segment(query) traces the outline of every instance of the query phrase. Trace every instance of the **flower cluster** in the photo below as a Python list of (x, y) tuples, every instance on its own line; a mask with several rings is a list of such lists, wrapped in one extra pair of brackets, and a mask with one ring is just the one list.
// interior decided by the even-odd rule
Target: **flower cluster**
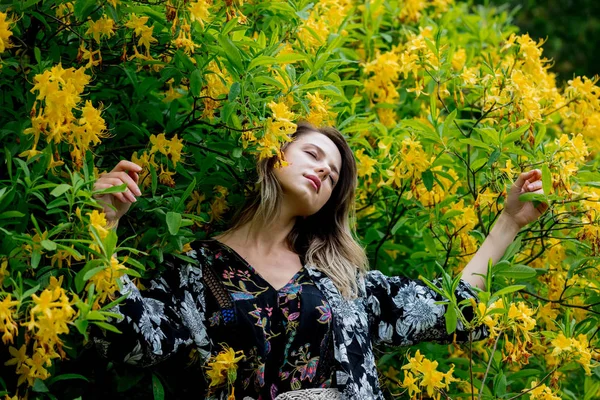
[(417, 394), (421, 393), (421, 388), (425, 389), (429, 397), (438, 400), (441, 398), (442, 391), (449, 389), (449, 385), (453, 382), (459, 381), (452, 376), (454, 369), (453, 365), (448, 372), (444, 373), (437, 370), (439, 362), (426, 359), (418, 349), (414, 356), (409, 358), (409, 362), (401, 368), (404, 370), (404, 380), (400, 386), (408, 390), (408, 395), (413, 399), (417, 399)]
[(576, 338), (567, 338), (561, 331), (556, 338), (551, 341), (553, 347), (552, 356), (554, 357), (558, 357), (569, 360), (574, 360), (582, 366), (588, 376), (591, 375), (591, 371), (592, 349), (590, 349), (589, 342), (586, 335), (581, 334)]
[[(76, 313), (72, 306), (73, 302), (62, 287), (63, 277), (59, 279), (51, 276), (49, 285), (38, 295), (32, 294), (33, 305), (29, 310), (29, 321), (24, 324), (27, 330), (26, 341), (18, 350), (12, 346), (8, 349), (13, 358), (7, 361), (5, 365), (14, 365), (19, 376), (18, 385), (26, 383), (31, 387), (36, 379), (46, 380), (50, 375), (48, 369), (52, 364), (52, 358), (64, 358), (66, 355), (62, 349), (63, 343), (59, 335), (69, 333), (69, 324), (76, 318)], [(27, 350), (31, 346), (31, 356), (27, 356)], [(8, 295), (1, 304), (11, 300)], [(7, 341), (13, 342), (12, 337), (7, 337)]]
[(0, 12), (0, 53), (4, 52), (4, 51), (12, 46), (9, 40), (12, 35), (10, 28), (13, 21), (9, 19), (7, 14), (3, 12)]
[[(37, 92), (36, 100), (41, 104), (38, 111), (35, 105), (31, 117), (32, 127), (24, 130), (24, 134), (33, 135), (33, 144), (31, 149), (20, 154), (21, 157), (27, 156), (29, 159), (42, 152), (37, 149), (41, 135), (45, 135), (47, 143), (57, 145), (64, 142), (69, 144), (71, 157), (76, 166), (82, 167), (84, 155), (91, 146), (99, 144), (102, 138), (106, 136), (106, 125), (100, 111), (88, 100), (82, 105), (81, 95), (90, 78), (85, 72), (84, 68), (76, 69), (72, 67), (65, 69), (59, 64), (34, 77), (35, 86), (31, 89), (32, 93)], [(52, 168), (63, 164), (62, 160), (55, 160), (51, 157), (47, 168)]]
[(230, 387), (230, 391), (228, 399), (235, 399), (233, 384), (237, 378), (238, 362), (245, 357), (242, 351), (236, 351), (223, 343), (223, 350), (216, 355), (212, 356), (207, 363), (206, 372), (205, 372), (209, 380), (209, 389), (221, 387), (226, 384)]
[(291, 135), (295, 132), (297, 125), (293, 121), (297, 118), (296, 114), (291, 111), (286, 103), (282, 102), (276, 102), (272, 101), (268, 105), (272, 113), (272, 117), (266, 123), (265, 131), (263, 137), (257, 140), (258, 148), (257, 147), (259, 159), (269, 158), (277, 154), (279, 160), (278, 165), (285, 165), (281, 148), (281, 143), (291, 142)]

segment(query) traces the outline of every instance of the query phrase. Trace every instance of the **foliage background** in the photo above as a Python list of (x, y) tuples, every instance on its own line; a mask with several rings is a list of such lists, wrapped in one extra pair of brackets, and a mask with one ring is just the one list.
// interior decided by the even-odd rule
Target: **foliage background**
[(504, 6), (514, 10), (514, 22), (522, 31), (530, 34), (534, 39), (545, 39), (544, 52), (547, 57), (553, 59), (555, 63), (552, 69), (558, 76), (560, 81), (566, 82), (567, 80), (579, 75), (593, 76), (600, 73), (600, 42), (596, 39), (600, 34), (600, 3), (591, 0), (551, 1), (540, 2), (531, 0), (525, 2), (517, 1), (494, 1), (488, 2), (498, 6)]
[[(160, 274), (164, 253), (182, 254), (192, 240), (204, 238), (223, 228), (252, 186), (254, 158), (272, 156), (299, 119), (340, 127), (354, 148), (359, 166), (357, 233), (368, 252), (373, 268), (415, 278), (445, 276), (444, 291), (453, 286), (449, 276), (462, 268), (489, 231), (502, 207), (505, 188), (522, 169), (541, 168), (546, 196), (529, 195), (529, 199), (551, 202), (552, 208), (538, 223), (524, 230), (500, 263), (490, 270), (488, 292), (482, 292), (474, 324), (486, 323), (492, 333), (489, 341), (447, 346), (424, 344), (417, 349), (429, 359), (420, 360), (414, 349), (385, 349), (380, 355), (381, 377), (391, 396), (497, 398), (592, 399), (600, 394), (598, 359), (598, 276), (600, 175), (596, 172), (600, 130), (600, 91), (593, 77), (578, 77), (558, 85), (539, 44), (517, 31), (506, 9), (443, 0), (425, 1), (193, 1), (43, 1), (0, 2), (0, 162), (0, 325), (2, 332), (0, 389), (9, 397), (48, 398), (163, 396), (169, 392), (168, 365), (144, 371), (100, 360), (88, 346), (87, 332), (91, 324), (110, 330), (110, 309), (121, 273), (148, 278)], [(113, 233), (91, 194), (96, 176), (112, 168), (120, 159), (132, 159), (145, 167), (141, 177), (143, 194)], [(462, 318), (461, 307), (450, 296), (447, 320), (450, 332)]]

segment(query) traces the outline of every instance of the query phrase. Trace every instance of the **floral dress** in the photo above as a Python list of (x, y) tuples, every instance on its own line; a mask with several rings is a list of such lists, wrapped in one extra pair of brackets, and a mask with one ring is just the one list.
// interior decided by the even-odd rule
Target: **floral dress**
[[(178, 391), (174, 398), (203, 398), (226, 399), (234, 393), (238, 399), (270, 399), (285, 391), (310, 388), (333, 387), (340, 391), (343, 399), (383, 399), (377, 376), (373, 346), (380, 343), (407, 346), (423, 341), (450, 341), (454, 338), (446, 334), (444, 316), (445, 308), (439, 295), (420, 282), (403, 277), (386, 277), (377, 270), (358, 277), (359, 294), (356, 299), (345, 299), (326, 274), (306, 264), (281, 290), (274, 289), (247, 263), (231, 249), (215, 240), (195, 242), (192, 250), (186, 254), (193, 263), (174, 258), (165, 262), (165, 270), (158, 279), (150, 281), (142, 293), (125, 275), (122, 292), (128, 294), (128, 298), (112, 310), (124, 317), (111, 322), (123, 333), (92, 332), (92, 339), (100, 353), (114, 360), (141, 366), (168, 365), (173, 379), (179, 378), (180, 383), (171, 385)], [(231, 349), (236, 356), (243, 355), (237, 362), (237, 375), (232, 385), (210, 379), (216, 355)], [(456, 334), (457, 340), (467, 340), (470, 334), (475, 341), (486, 336), (484, 328), (468, 333), (459, 322)], [(457, 301), (475, 296), (468, 284), (462, 281), (456, 290)], [(198, 362), (189, 364), (189, 352)], [(470, 307), (463, 311), (469, 318)]]
[[(244, 260), (226, 245), (214, 241), (207, 244), (214, 252), (214, 259), (208, 260), (210, 271), (219, 279), (231, 298), (234, 313), (228, 314), (229, 307), (219, 304), (218, 296), (207, 296), (208, 335), (237, 351), (241, 351), (245, 357), (238, 363), (235, 395), (240, 398), (247, 397), (262, 399), (271, 399), (283, 392), (300, 389), (330, 387), (333, 373), (332, 315), (330, 307), (304, 268), (295, 274), (284, 287), (277, 290), (267, 282)], [(214, 281), (208, 285), (218, 289)]]

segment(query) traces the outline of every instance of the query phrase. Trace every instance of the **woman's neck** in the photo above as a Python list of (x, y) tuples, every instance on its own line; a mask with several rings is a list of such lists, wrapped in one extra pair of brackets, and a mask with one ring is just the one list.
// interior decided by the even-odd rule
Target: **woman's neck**
[(255, 219), (250, 220), (249, 222), (216, 237), (217, 239), (226, 243), (237, 245), (239, 247), (251, 250), (260, 254), (268, 254), (285, 250), (291, 250), (288, 245), (287, 238), (296, 223), (296, 217), (290, 218), (285, 218), (281, 216), (270, 221), (262, 222)]

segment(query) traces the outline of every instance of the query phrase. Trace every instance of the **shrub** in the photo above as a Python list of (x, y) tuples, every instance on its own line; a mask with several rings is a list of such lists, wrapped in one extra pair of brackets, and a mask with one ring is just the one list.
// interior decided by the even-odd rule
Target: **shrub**
[[(29, 0), (0, 6), (0, 139), (2, 143), (0, 181), (0, 326), (2, 330), (2, 387), (7, 397), (74, 398), (85, 394), (150, 390), (157, 399), (164, 395), (160, 372), (122, 369), (97, 358), (86, 346), (91, 323), (107, 329), (119, 276), (148, 277), (160, 273), (163, 255), (185, 251), (191, 241), (211, 236), (223, 227), (252, 187), (254, 161), (277, 154), (279, 145), (301, 119), (342, 129), (354, 149), (359, 166), (356, 230), (369, 255), (373, 268), (427, 280), (442, 275), (443, 291), (450, 291), (453, 279), (488, 233), (503, 206), (505, 189), (522, 169), (541, 168), (545, 194), (526, 194), (522, 200), (548, 201), (551, 209), (536, 223), (526, 228), (488, 275), (488, 291), (480, 293), (477, 317), (468, 323), (451, 295), (446, 319), (449, 332), (459, 323), (486, 324), (492, 333), (488, 341), (447, 347), (425, 344), (406, 358), (402, 350), (386, 349), (378, 362), (390, 395), (502, 398), (593, 398), (599, 395), (598, 342), (600, 229), (598, 223), (600, 175), (596, 170), (600, 136), (600, 91), (596, 78), (576, 77), (558, 88), (540, 43), (516, 32), (503, 11), (448, 1), (294, 1), (252, 2), (83, 0), (74, 2)], [(94, 180), (122, 159), (132, 159), (144, 168), (140, 180), (144, 193), (114, 232), (109, 228), (92, 190)], [(102, 191), (124, 191), (123, 186)]]

